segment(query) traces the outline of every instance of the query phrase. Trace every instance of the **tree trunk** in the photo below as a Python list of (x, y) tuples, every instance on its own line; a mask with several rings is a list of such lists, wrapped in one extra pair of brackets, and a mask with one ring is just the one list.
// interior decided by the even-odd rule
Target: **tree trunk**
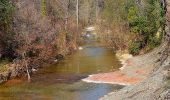
[(26, 60), (26, 54), (25, 51), (22, 55), (24, 60), (24, 64), (26, 68), (27, 75), (27, 79), (29, 83), (31, 81), (31, 77), (29, 71), (28, 64)]
[(79, 0), (77, 0), (76, 10), (77, 22), (77, 31), (79, 27)]
[(31, 77), (29, 71), (29, 69), (27, 64), (26, 62), (27, 74), (27, 78), (29, 83), (31, 81)]

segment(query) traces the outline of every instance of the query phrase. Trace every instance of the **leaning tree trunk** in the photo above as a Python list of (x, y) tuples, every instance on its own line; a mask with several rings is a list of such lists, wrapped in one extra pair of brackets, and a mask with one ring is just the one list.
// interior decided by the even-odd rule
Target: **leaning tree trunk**
[(76, 10), (77, 22), (77, 31), (79, 27), (79, 0), (75, 1), (77, 2), (76, 6)]
[(26, 69), (28, 82), (32, 81), (31, 80), (31, 77), (29, 71), (28, 63), (26, 59), (26, 55), (25, 57), (26, 53), (25, 52), (21, 55), (23, 56), (24, 64), (24, 65)]
[(165, 12), (166, 22), (164, 26), (164, 32), (165, 30), (164, 38), (164, 42), (163, 42), (166, 46), (163, 51), (160, 59), (161, 61), (161, 65), (163, 65), (166, 61), (167, 59), (170, 55), (169, 56), (170, 52), (170, 1), (168, 0), (160, 0), (160, 2)]

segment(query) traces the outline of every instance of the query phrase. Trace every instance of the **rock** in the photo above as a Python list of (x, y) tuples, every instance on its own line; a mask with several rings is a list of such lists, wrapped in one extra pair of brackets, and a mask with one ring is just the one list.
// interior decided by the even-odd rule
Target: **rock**
[(77, 49), (82, 50), (83, 50), (83, 47), (80, 47)]
[(170, 79), (170, 71), (169, 69), (166, 73), (167, 78)]
[(57, 58), (55, 61), (54, 59), (54, 62), (58, 62)]
[(162, 54), (162, 52), (158, 52), (158, 54)]
[(32, 67), (32, 71), (35, 72), (38, 70), (34, 68), (33, 69)]
[(64, 60), (64, 56), (62, 54), (58, 54), (55, 58), (57, 58), (55, 59), (59, 61)]

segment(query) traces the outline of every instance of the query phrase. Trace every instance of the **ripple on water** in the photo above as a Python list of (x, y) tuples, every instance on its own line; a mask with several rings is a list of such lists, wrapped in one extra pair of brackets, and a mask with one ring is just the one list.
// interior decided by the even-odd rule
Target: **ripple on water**
[(107, 49), (102, 47), (91, 47), (94, 45), (92, 44), (91, 43), (90, 47), (87, 45), (83, 47), (83, 50), (77, 52), (73, 55), (68, 56), (65, 60), (56, 65), (51, 66), (40, 70), (35, 74), (32, 77), (32, 81), (29, 83), (25, 81), (19, 80), (16, 81), (14, 80), (8, 83), (1, 86), (0, 89), (0, 99), (19, 99), (19, 100), (23, 98), (26, 100), (80, 100), (97, 100), (108, 93), (122, 88), (123, 86), (119, 85), (99, 84), (90, 83), (82, 82), (81, 79), (85, 78), (89, 75), (92, 74), (96, 74), (100, 72), (109, 72), (112, 70), (118, 70), (121, 65), (120, 63), (111, 49)]

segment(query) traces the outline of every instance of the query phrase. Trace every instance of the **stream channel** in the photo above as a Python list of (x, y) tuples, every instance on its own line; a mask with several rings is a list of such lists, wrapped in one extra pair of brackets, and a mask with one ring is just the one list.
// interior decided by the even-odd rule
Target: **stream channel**
[(88, 75), (109, 72), (117, 70), (121, 67), (120, 61), (117, 58), (113, 50), (111, 49), (100, 46), (99, 47), (97, 43), (91, 43), (91, 42), (86, 45), (82, 46), (83, 49), (78, 51), (72, 55), (68, 55), (65, 59), (57, 64), (47, 67), (40, 69), (37, 73), (33, 74), (31, 82), (29, 83), (26, 81), (21, 79), (17, 80), (12, 80), (0, 86), (0, 100), (97, 100), (101, 97), (109, 93), (120, 89), (124, 87), (123, 86), (110, 84), (102, 84), (88, 83), (81, 81), (84, 78), (88, 77)]

